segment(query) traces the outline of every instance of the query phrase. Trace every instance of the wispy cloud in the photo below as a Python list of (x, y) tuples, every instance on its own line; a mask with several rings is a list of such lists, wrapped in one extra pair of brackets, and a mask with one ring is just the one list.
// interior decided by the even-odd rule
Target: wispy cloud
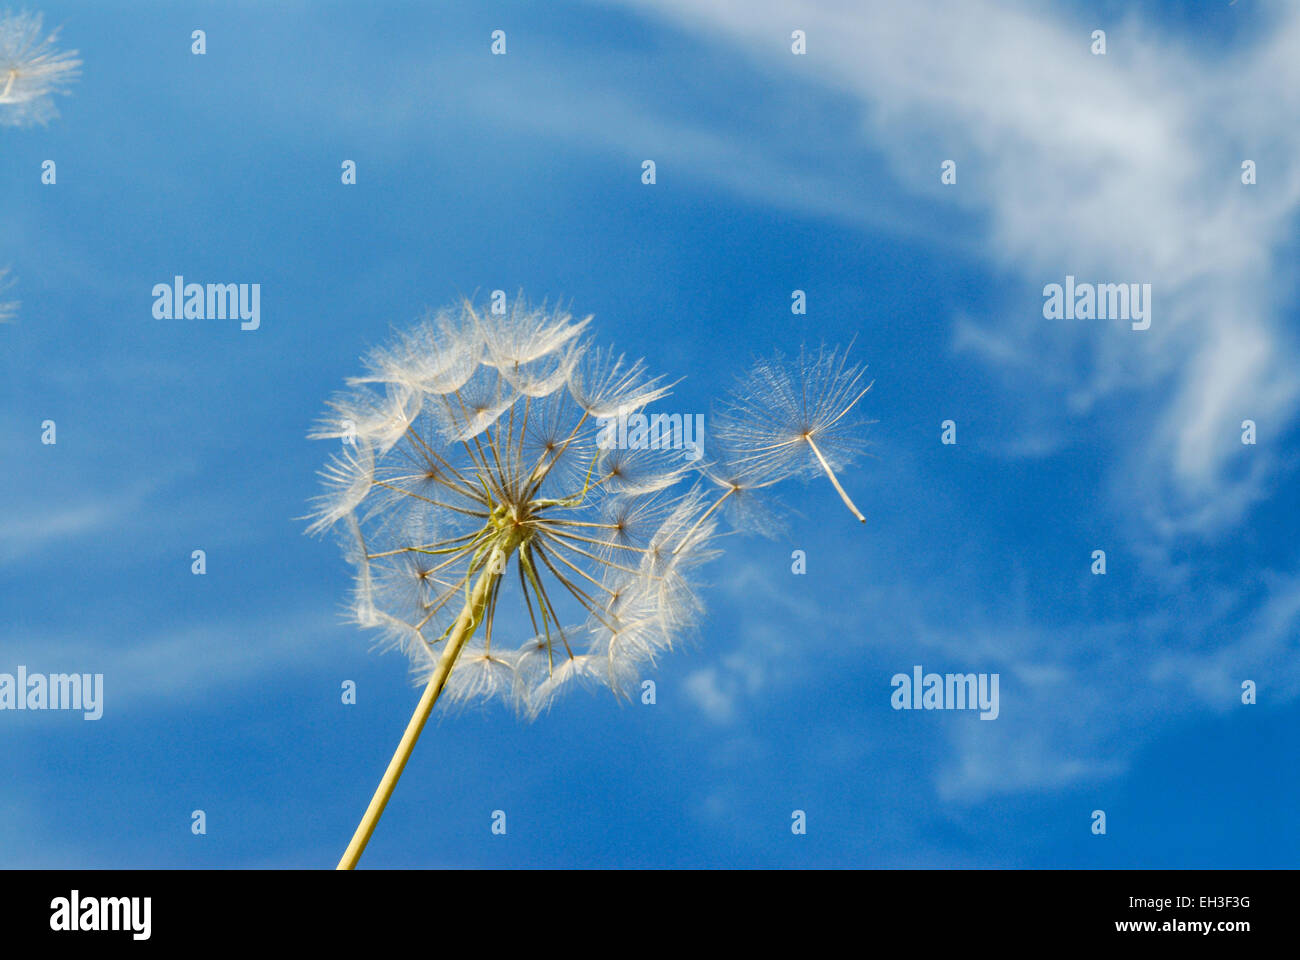
[[(1108, 24), (1108, 54), (1094, 57), (1088, 49), (1094, 24), (1037, 6), (946, 0), (922, 4), (705, 0), (632, 1), (629, 6), (747, 53), (756, 76), (775, 74), (819, 84), (824, 99), (849, 98), (858, 108), (858, 124), (822, 132), (822, 146), (835, 142), (837, 153), (881, 152), (895, 181), (935, 205), (958, 204), (985, 222), (982, 255), (1021, 278), (1023, 286), (1007, 294), (1004, 312), (979, 334), (968, 319), (957, 328), (957, 345), (978, 350), (990, 363), (1020, 368), (1025, 404), (1066, 408), (1054, 427), (1062, 433), (1106, 396), (1138, 392), (1159, 405), (1151, 423), (1122, 425), (1131, 442), (1119, 470), (1142, 479), (1134, 513), (1161, 534), (1214, 533), (1238, 520), (1271, 475), (1265, 448), (1250, 450), (1257, 467), (1238, 470), (1240, 420), (1267, 421), (1278, 434), (1295, 418), (1300, 392), (1294, 337), (1281, 324), (1292, 291), (1277, 259), (1290, 240), (1300, 191), (1300, 130), (1278, 120), (1300, 109), (1300, 10), (1274, 4), (1270, 29), (1247, 47), (1210, 59), (1132, 19)], [(1069, 274), (1102, 282), (1150, 282), (1155, 303), (1152, 329), (1140, 332), (1099, 321), (1044, 321), (1040, 288)], [(769, 133), (731, 144), (731, 161), (753, 156), (759, 167), (785, 149), (776, 121)], [(944, 158), (958, 161), (958, 187), (939, 186), (939, 165)], [(792, 56), (787, 45), (793, 27), (807, 31), (808, 55)], [(1244, 158), (1258, 163), (1260, 185), (1243, 187), (1238, 176)], [(784, 204), (790, 196), (786, 180), (767, 179), (767, 194)], [(717, 145), (693, 158), (711, 167), (723, 151)], [(842, 192), (843, 207), (853, 208), (856, 193)]]
[[(12, 483), (7, 495), (12, 503), (11, 515), (0, 528), (0, 564), (9, 563), (73, 541), (122, 533), (132, 525), (165, 523), (153, 501), (183, 473), (179, 467), (168, 472), (137, 479), (123, 478), (107, 490), (86, 485), (76, 470), (51, 470), (38, 484), (24, 485)], [(40, 447), (30, 432), (23, 442), (31, 446)]]
[[(866, 564), (823, 574), (817, 595), (842, 595), (847, 601), (834, 611), (802, 609), (801, 591), (772, 566), (746, 562), (736, 573), (736, 588), (720, 590), (712, 616), (732, 629), (712, 631), (709, 663), (686, 675), (683, 691), (703, 717), (741, 737), (762, 714), (792, 709), (809, 688), (850, 684), (861, 691), (862, 712), (852, 717), (807, 718), (809, 739), (821, 743), (841, 742), (842, 764), (878, 737), (897, 738), (899, 727), (890, 723), (890, 676), (920, 662), (927, 670), (999, 673), (1001, 710), (994, 723), (963, 717), (908, 728), (919, 738), (937, 732), (949, 744), (923, 772), (943, 799), (960, 806), (997, 796), (1056, 790), (1124, 775), (1143, 748), (1191, 719), (1243, 709), (1241, 682), (1251, 680), (1267, 693), (1267, 704), (1280, 705), (1300, 697), (1300, 661), (1296, 660), (1294, 636), (1300, 635), (1300, 572), (1261, 572), (1257, 584), (1198, 589), (1171, 609), (1094, 620), (1068, 612), (1047, 623), (1021, 588), (1008, 585), (996, 599), (977, 587), (971, 575), (952, 576), (929, 582), (906, 569), (882, 569)], [(904, 523), (892, 523), (877, 533), (887, 543), (903, 534)], [(719, 751), (717, 763), (730, 762), (728, 751)]]
[(248, 618), (238, 617), (159, 629), (135, 637), (121, 628), (110, 634), (92, 624), (82, 631), (58, 631), (36, 636), (27, 633), (6, 637), (5, 655), (11, 662), (8, 669), (21, 662), (33, 671), (103, 673), (107, 712), (118, 704), (153, 707), (196, 702), (219, 694), (231, 686), (302, 664), (310, 650), (321, 650), (322, 637), (355, 638), (330, 611), (296, 609)]

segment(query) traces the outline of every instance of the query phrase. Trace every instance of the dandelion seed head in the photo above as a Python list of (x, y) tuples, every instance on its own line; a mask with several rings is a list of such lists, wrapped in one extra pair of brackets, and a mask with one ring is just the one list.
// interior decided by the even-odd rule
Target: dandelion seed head
[[(576, 321), (567, 311), (515, 302), (500, 316), (469, 304), (433, 313), (365, 355), (365, 374), (348, 381), (350, 389), (334, 396), (310, 437), (346, 441), (321, 472), (323, 490), (313, 503), (309, 532), (341, 528), (346, 535), (345, 555), (356, 567), (350, 610), (355, 623), (379, 633), (379, 644), (406, 652), (418, 677), (432, 676), (451, 636), (473, 632), (457, 656), (440, 697), (449, 709), (501, 700), (531, 719), (547, 711), (571, 687), (604, 688), (624, 697), (702, 609), (692, 582), (716, 523), (697, 523), (705, 501), (685, 480), (693, 472), (678, 452), (607, 449), (597, 443), (603, 415), (636, 410), (666, 394), (668, 387), (642, 364), (582, 339), (591, 318)], [(691, 547), (675, 558), (659, 557), (668, 543)]]
[[(444, 688), (443, 694), (449, 711), (501, 700), (525, 710), (524, 694), (515, 665), (518, 654), (514, 651), (487, 648), (482, 638), (473, 638), (465, 646)], [(420, 661), (415, 668), (417, 680), (425, 682), (437, 663), (433, 651), (421, 652)]]
[(731, 455), (731, 469), (746, 472), (751, 479), (779, 477), (790, 474), (814, 476), (822, 472), (807, 440), (812, 439), (834, 469), (847, 468), (865, 447), (865, 423), (858, 402), (871, 384), (865, 378), (865, 364), (850, 363), (847, 350), (823, 346), (814, 353), (802, 348), (797, 357), (760, 360), (738, 384), (727, 402), (714, 416), (713, 436)]
[(527, 711), (527, 693), (536, 689), (551, 675), (553, 668), (569, 656), (568, 651), (574, 651), (583, 630), (582, 626), (570, 625), (560, 630), (531, 637), (516, 649), (514, 663), (521, 694), (520, 704)]
[(705, 564), (718, 556), (723, 517), (740, 530), (764, 530), (769, 522), (765, 489), (806, 470), (810, 453), (850, 509), (863, 520), (833, 472), (860, 451), (859, 423), (849, 416), (861, 396), (862, 370), (834, 349), (786, 365), (781, 357), (758, 364), (725, 408), (711, 461), (701, 464), (702, 445), (685, 464), (642, 426), (672, 424), (675, 416), (637, 421), (635, 433), (624, 429), (633, 414), (667, 394), (670, 386), (636, 362), (582, 338), (591, 318), (575, 322), (568, 312), (516, 302), (503, 313), (484, 313), (465, 301), (457, 311), (439, 311), (366, 355), (367, 374), (348, 381), (352, 392), (335, 396), (311, 436), (345, 441), (354, 448), (332, 456), (320, 474), (325, 491), (316, 497), (307, 532), (342, 531), (345, 556), (356, 568), (348, 616), (386, 646), (405, 652), (425, 690), (402, 742), (339, 867), (353, 868), (428, 713), (505, 702), (526, 720), (535, 721), (575, 689), (608, 690), (620, 701), (631, 701), (645, 673), (696, 631), (704, 615), (700, 577)]
[(572, 343), (591, 321), (590, 317), (576, 323), (566, 311), (548, 312), (545, 307), (528, 308), (521, 299), (517, 299), (506, 312), (500, 315), (489, 313), (481, 315), (469, 308), (477, 323), (484, 350), (484, 362), (495, 368), (518, 392), (535, 397), (548, 396), (566, 383), (582, 353), (581, 345)]
[(307, 529), (307, 533), (321, 533), (331, 528), (360, 504), (370, 490), (374, 476), (374, 453), (367, 444), (344, 445), (342, 452), (333, 454), (324, 468), (319, 473), (325, 491), (312, 499), (315, 508), (310, 516), (312, 521)]
[(866, 447), (865, 428), (860, 402), (872, 384), (866, 380), (865, 365), (849, 361), (848, 350), (822, 345), (815, 353), (802, 348), (797, 357), (789, 359), (778, 353), (774, 358), (759, 361), (739, 383), (714, 417), (713, 437), (726, 452), (725, 476), (744, 477), (743, 486), (777, 481), (792, 476), (808, 479), (825, 473), (847, 505), (860, 519), (864, 519), (841, 486), (835, 472), (850, 466)]
[(57, 115), (52, 96), (57, 93), (66, 93), (65, 86), (78, 77), (81, 61), (76, 59), (76, 51), (60, 52), (54, 49), (58, 30), (45, 34), (41, 15), (24, 12), (16, 13), (0, 11), (0, 126), (21, 126), (46, 123)]
[(702, 468), (703, 475), (715, 486), (717, 494), (721, 496), (721, 513), (733, 529), (770, 538), (780, 536), (786, 529), (783, 510), (772, 489), (784, 476), (773, 479), (753, 463), (730, 451), (720, 451), (718, 459)]
[(529, 719), (535, 719), (551, 710), (555, 703), (563, 696), (576, 689), (594, 690), (609, 686), (609, 671), (606, 659), (596, 655), (582, 654), (562, 660), (550, 673), (528, 696), (526, 714)]
[(613, 348), (587, 345), (576, 360), (568, 378), (568, 388), (575, 401), (590, 417), (609, 418), (632, 413), (667, 395), (672, 387), (664, 383), (662, 377), (649, 377), (641, 360), (628, 362), (623, 354), (615, 354)]
[(411, 330), (396, 330), (390, 343), (373, 348), (363, 360), (368, 374), (348, 379), (350, 385), (373, 383), (404, 386), (428, 394), (448, 394), (460, 388), (474, 372), (480, 361), (482, 347), (478, 332), (471, 317), (445, 309), (437, 311), (428, 311)]
[(611, 493), (630, 495), (648, 495), (675, 485), (692, 471), (692, 465), (681, 458), (681, 451), (665, 447), (658, 449), (650, 448), (614, 447), (601, 450), (599, 469), (605, 480), (605, 488)]
[(629, 441), (609, 425), (664, 397), (671, 387), (644, 366), (584, 336), (591, 319), (576, 320), (564, 309), (531, 306), (519, 299), (497, 315), (466, 303), (431, 313), (364, 356), (365, 373), (329, 400), (327, 412), (309, 436), (344, 442), (321, 471), (322, 491), (313, 501), (307, 532), (340, 529), (355, 573), (348, 614), (359, 626), (377, 632), (379, 646), (403, 651), (419, 678), (446, 677), (440, 700), (448, 709), (499, 701), (532, 720), (549, 711), (570, 688), (601, 688), (630, 699), (644, 672), (697, 631), (704, 613), (700, 574), (719, 553), (724, 519), (736, 531), (769, 533), (776, 527), (768, 488), (787, 477), (823, 469), (856, 514), (833, 471), (850, 463), (864, 444), (856, 406), (865, 391), (862, 368), (837, 349), (758, 363), (715, 419), (709, 463), (686, 461), (681, 450)]

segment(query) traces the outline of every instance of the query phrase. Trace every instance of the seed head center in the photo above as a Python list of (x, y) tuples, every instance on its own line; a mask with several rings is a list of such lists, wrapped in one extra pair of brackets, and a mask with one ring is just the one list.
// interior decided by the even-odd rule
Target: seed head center
[(493, 529), (497, 540), (506, 553), (512, 552), (533, 537), (534, 530), (529, 521), (528, 505), (498, 504), (492, 511), (489, 522)]

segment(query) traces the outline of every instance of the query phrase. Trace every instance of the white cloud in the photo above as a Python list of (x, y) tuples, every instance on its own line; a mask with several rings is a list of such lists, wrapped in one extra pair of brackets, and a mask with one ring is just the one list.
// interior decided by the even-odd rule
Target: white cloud
[[(1300, 172), (1300, 8), (1277, 3), (1244, 15), (1272, 22), (1239, 45), (1208, 51), (1134, 18), (1108, 23), (1108, 54), (1095, 58), (1088, 50), (1093, 24), (1041, 5), (952, 0), (898, 4), (840, 0), (623, 0), (625, 5), (690, 36), (694, 57), (703, 38), (748, 66), (732, 73), (731, 88), (744, 100), (778, 91), (763, 113), (710, 118), (607, 88), (589, 111), (565, 113), (565, 132), (624, 153), (643, 143), (665, 144), (691, 173), (782, 209), (915, 235), (914, 222), (957, 221), (952, 237), (926, 236), (959, 256), (983, 260), (1007, 286), (994, 318), (953, 317), (953, 349), (987, 364), (1023, 413), (1022, 437), (1002, 449), (1020, 457), (1053, 455), (1085, 428), (1110, 461), (1110, 514), (1131, 519), (1132, 552), (1155, 560), (1172, 588), (1204, 582), (1192, 565), (1172, 563), (1172, 545), (1188, 532), (1212, 539), (1230, 531), (1275, 482), (1280, 459), (1265, 442), (1253, 448), (1240, 444), (1240, 420), (1254, 419), (1279, 438), (1294, 424), (1300, 402), (1296, 338), (1287, 325), (1297, 290), (1281, 257), (1294, 241)], [(939, 793), (956, 801), (1053, 787), (1120, 774), (1139, 749), (1191, 714), (1231, 709), (1247, 674), (1265, 676), (1280, 700), (1300, 695), (1300, 675), (1287, 655), (1285, 637), (1300, 624), (1299, 592), (1288, 577), (1271, 577), (1258, 593), (1235, 596), (1228, 605), (1199, 594), (1181, 605), (1179, 618), (1156, 613), (1122, 622), (1042, 624), (1008, 597), (981, 616), (954, 617), (920, 585), (903, 581), (860, 599), (839, 637), (879, 636), (886, 655), (918, 649), (1004, 673), (1003, 713), (996, 722), (953, 725), (953, 754), (935, 772)], [(1041, 288), (1070, 274), (1084, 281), (1151, 283), (1154, 313), (1149, 331), (1132, 331), (1127, 322), (1043, 320)], [(724, 658), (691, 676), (687, 687), (702, 711), (720, 722), (736, 722), (744, 704), (742, 679)], [(767, 693), (792, 657), (778, 649), (745, 659), (746, 626), (740, 625), (742, 661), (768, 665)], [(835, 650), (808, 636), (800, 649), (825, 670), (836, 670)], [(808, 32), (808, 56), (792, 56), (787, 44), (795, 26)], [(958, 160), (958, 187), (939, 184), (940, 161)], [(1243, 159), (1257, 161), (1259, 184), (1240, 183)], [(964, 217), (942, 217), (954, 205)]]
[[(781, 0), (628, 0), (630, 5), (695, 33), (703, 31), (748, 54), (756, 75), (781, 74), (792, 81), (815, 80), (826, 98), (849, 98), (859, 109), (859, 127), (825, 131), (822, 146), (838, 154), (882, 150), (896, 179), (936, 205), (961, 204), (987, 223), (981, 254), (1022, 278), (1024, 287), (1008, 294), (1008, 311), (985, 333), (959, 326), (957, 345), (980, 348), (989, 361), (1022, 366), (1025, 403), (1060, 408), (1062, 392), (1071, 416), (1079, 416), (1111, 394), (1139, 392), (1155, 412), (1150, 422), (1122, 422), (1115, 429), (1127, 442), (1127, 455), (1115, 469), (1127, 478), (1123, 493), (1160, 534), (1220, 531), (1240, 518), (1268, 480), (1266, 447), (1251, 449), (1256, 468), (1241, 472), (1238, 426), (1248, 416), (1281, 435), (1300, 405), (1296, 344), (1279, 319), (1294, 292), (1275, 259), (1292, 237), (1300, 183), (1300, 57), (1300, 8), (1275, 4), (1271, 28), (1247, 48), (1212, 57), (1132, 19), (1108, 24), (1108, 54), (1094, 57), (1088, 50), (1092, 24), (1033, 6), (960, 0), (899, 4), (841, 0), (796, 4)], [(1150, 282), (1155, 310), (1150, 331), (1099, 321), (1044, 321), (1038, 290), (1068, 274), (1098, 282)], [(773, 135), (751, 129), (726, 152), (716, 144), (694, 157), (702, 166), (771, 169), (788, 150), (772, 117)], [(841, 207), (849, 218), (869, 219), (852, 184), (844, 184)], [(1238, 166), (1246, 157), (1259, 163), (1260, 184), (1243, 187)], [(793, 26), (808, 33), (808, 55), (792, 56), (787, 39)], [(939, 162), (958, 160), (958, 187), (939, 186)], [(792, 199), (785, 181), (770, 177), (767, 192), (784, 206)], [(1077, 371), (1062, 385), (1061, 370)]]
[(686, 693), (699, 709), (715, 722), (726, 723), (733, 719), (735, 712), (736, 691), (733, 682), (727, 682), (725, 690), (720, 680), (718, 670), (711, 667), (694, 671), (687, 676), (684, 685)]
[(41, 551), (51, 545), (97, 534), (122, 525), (147, 502), (149, 496), (161, 486), (157, 481), (147, 481), (115, 493), (94, 496), (79, 502), (50, 503), (47, 499), (31, 500), (15, 511), (13, 518), (0, 527), (0, 562), (10, 562), (24, 555)]
[(6, 637), (2, 655), (10, 672), (20, 662), (34, 672), (103, 673), (107, 713), (122, 704), (153, 705), (195, 701), (218, 695), (230, 686), (307, 664), (312, 651), (328, 651), (329, 640), (350, 634), (338, 616), (313, 610), (294, 610), (251, 619), (237, 618), (188, 626), (180, 625), (135, 638), (118, 629), (113, 637), (96, 628), (50, 632), (40, 636), (16, 634)]

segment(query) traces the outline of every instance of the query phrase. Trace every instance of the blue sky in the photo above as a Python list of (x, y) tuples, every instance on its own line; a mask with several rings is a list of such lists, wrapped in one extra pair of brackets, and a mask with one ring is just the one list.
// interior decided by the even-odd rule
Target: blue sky
[[(380, 655), (340, 615), (350, 572), (332, 543), (303, 537), (301, 517), (329, 447), (304, 435), (364, 350), (427, 307), (498, 288), (571, 303), (609, 340), (675, 379), (674, 409), (703, 412), (755, 355), (851, 340), (877, 382), (867, 399), (873, 453), (842, 478), (869, 520), (857, 525), (825, 482), (781, 490), (794, 515), (781, 539), (736, 541), (710, 572), (709, 615), (697, 646), (662, 660), (653, 707), (576, 694), (532, 726), (497, 708), (431, 722), (362, 861), (363, 866), (820, 866), (1295, 867), (1300, 610), (1296, 230), (1300, 183), (1300, 13), (1288, 4), (747, 3), (269, 5), (48, 4), (40, 8), (85, 66), (48, 128), (0, 128), (0, 266), (11, 266), (19, 319), (1, 327), (0, 670), (103, 672), (105, 716), (0, 712), (0, 866), (333, 866), (419, 697), (398, 654)], [(1000, 716), (891, 710), (890, 677), (912, 669), (1000, 674)], [(1065, 278), (1153, 284), (1152, 329), (1103, 320), (1044, 320), (1041, 289)], [(262, 325), (153, 318), (151, 288), (179, 274), (201, 282), (260, 282)], [(491, 30), (507, 31), (507, 55), (489, 55)], [(790, 314), (791, 290), (807, 290), (808, 315)], [(807, 31), (808, 55), (790, 54), (791, 30)], [(1088, 52), (1093, 29), (1107, 30), (1106, 56)], [(207, 31), (207, 55), (190, 54), (191, 30)], [(208, 574), (190, 574), (191, 550), (206, 550)], [(1258, 184), (1240, 183), (1241, 160), (1257, 161)], [(1092, 550), (1107, 551), (1107, 575), (1089, 573)], [(790, 574), (792, 550), (807, 552), (808, 575)], [(808, 835), (791, 835), (793, 809), (807, 811)], [(940, 444), (942, 420), (957, 421), (957, 445)], [(40, 184), (45, 159), (58, 162), (58, 185)], [(1258, 684), (1258, 705), (1240, 704), (1244, 679)], [(345, 159), (358, 164), (357, 186), (339, 183)], [(488, 830), (495, 809), (507, 811), (507, 836)], [(939, 183), (944, 159), (957, 161), (957, 184)], [(640, 183), (642, 160), (656, 160), (657, 184)], [(1094, 809), (1107, 812), (1106, 836), (1089, 832)], [(357, 682), (357, 704), (340, 704), (342, 681)], [(1239, 442), (1246, 418), (1257, 421), (1258, 444)], [(190, 833), (194, 809), (206, 811), (207, 835)], [(46, 419), (57, 422), (57, 445), (39, 442)]]

